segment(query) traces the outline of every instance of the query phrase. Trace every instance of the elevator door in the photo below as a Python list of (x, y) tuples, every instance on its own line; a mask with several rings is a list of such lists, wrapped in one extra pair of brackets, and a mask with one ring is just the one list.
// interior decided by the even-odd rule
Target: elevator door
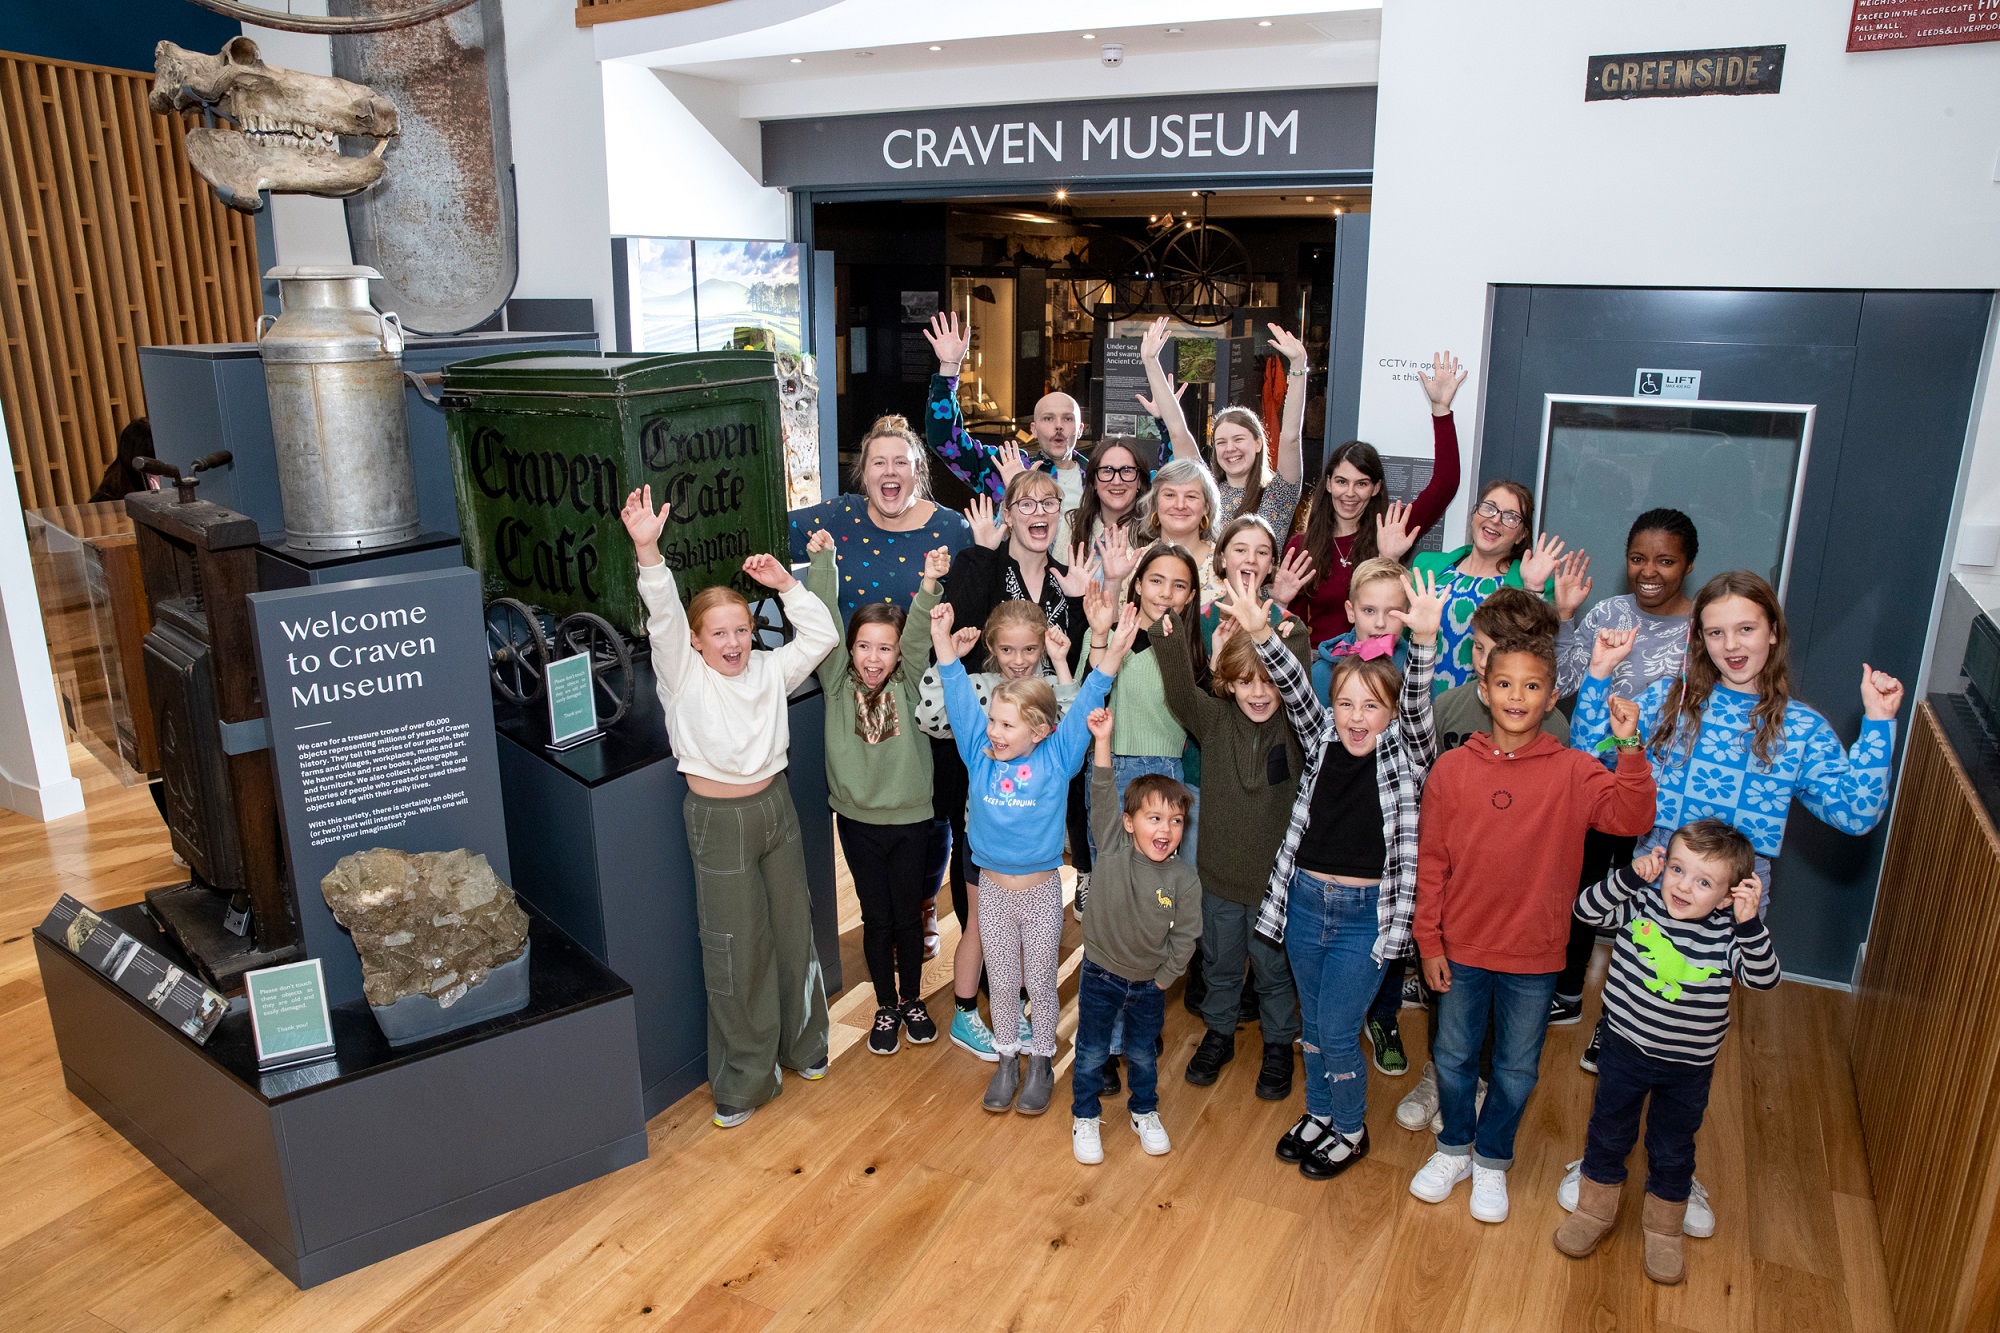
[[(1479, 468), (1481, 479), (1511, 477), (1533, 483), (1545, 393), (1630, 396), (1640, 368), (1699, 371), (1701, 399), (1812, 404), (1817, 408), (1786, 597), (1793, 696), (1816, 707), (1850, 743), (1860, 727), (1859, 668), (1863, 660), (1902, 679), (1908, 692), (1899, 727), (1899, 747), (1913, 704), (1989, 314), (1990, 293), (1637, 289), (1500, 286), (1494, 294)], [(1872, 910), (1888, 820), (1865, 838), (1848, 837), (1817, 821), (1795, 802), (1771, 891), (1770, 922), (1786, 972), (1847, 984)], [(1594, 573), (1622, 586), (1622, 552), (1593, 552)], [(1702, 557), (1690, 578), (1690, 591), (1722, 569)]]

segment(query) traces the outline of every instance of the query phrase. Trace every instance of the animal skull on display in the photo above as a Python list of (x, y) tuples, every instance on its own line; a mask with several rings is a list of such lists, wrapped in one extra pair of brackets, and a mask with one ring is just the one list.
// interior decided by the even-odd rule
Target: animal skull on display
[[(156, 45), (156, 78), (148, 100), (153, 111), (166, 114), (196, 107), (234, 123), (235, 129), (211, 125), (189, 129), (185, 138), (189, 161), (227, 206), (251, 214), (262, 210), (261, 190), (339, 198), (363, 192), (384, 176), (387, 141), (399, 133), (395, 105), (365, 86), (337, 78), (266, 65), (254, 40), (240, 35), (226, 43), (217, 57), (191, 52), (165, 40)], [(364, 156), (342, 156), (339, 141), (342, 136), (375, 139), (373, 151)]]

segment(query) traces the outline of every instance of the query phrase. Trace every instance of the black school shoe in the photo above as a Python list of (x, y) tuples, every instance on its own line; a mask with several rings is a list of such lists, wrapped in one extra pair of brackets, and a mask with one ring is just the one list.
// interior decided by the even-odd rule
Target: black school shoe
[(899, 1031), (902, 1021), (902, 1013), (895, 1006), (881, 1006), (876, 1009), (872, 1027), (866, 1042), (868, 1050), (873, 1054), (887, 1056), (895, 1054), (900, 1048)]
[(1370, 1146), (1365, 1124), (1357, 1139), (1349, 1140), (1336, 1131), (1329, 1131), (1299, 1163), (1299, 1172), (1309, 1180), (1329, 1180), (1340, 1174), (1369, 1153)]
[(1186, 1067), (1185, 1077), (1188, 1082), (1197, 1086), (1211, 1086), (1217, 1081), (1222, 1066), (1234, 1058), (1235, 1040), (1233, 1034), (1222, 1034), (1210, 1031), (1205, 1033), (1197, 1050)]
[(940, 1032), (930, 1016), (927, 1006), (921, 998), (905, 1002), (901, 1008), (901, 1015), (905, 1033), (912, 1044), (925, 1044), (935, 1041)]
[[(1324, 1137), (1332, 1132), (1329, 1127), (1318, 1123), (1308, 1112), (1278, 1141), (1276, 1155), (1280, 1161), (1296, 1164), (1305, 1158)], [(1306, 1132), (1309, 1128), (1315, 1131), (1309, 1138)]]
[(1100, 1093), (1100, 1097), (1110, 1097), (1122, 1094), (1123, 1088), (1120, 1073), (1119, 1056), (1114, 1054), (1107, 1056), (1102, 1072), (1104, 1082)]
[(1254, 1091), (1257, 1098), (1269, 1101), (1285, 1100), (1293, 1091), (1294, 1055), (1291, 1043), (1265, 1042), (1263, 1046), (1263, 1061)]

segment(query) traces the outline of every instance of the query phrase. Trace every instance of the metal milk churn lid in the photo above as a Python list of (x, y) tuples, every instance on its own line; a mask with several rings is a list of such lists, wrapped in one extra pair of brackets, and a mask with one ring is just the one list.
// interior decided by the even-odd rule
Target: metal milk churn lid
[(279, 266), (264, 274), (279, 284), (282, 314), (260, 320), (258, 342), (265, 368), (288, 547), (318, 551), (367, 549), (412, 540), (419, 535), (418, 502), (406, 420), (401, 361), (405, 335), (394, 313), (378, 313), (370, 306), (367, 283), (381, 274), (362, 266)]

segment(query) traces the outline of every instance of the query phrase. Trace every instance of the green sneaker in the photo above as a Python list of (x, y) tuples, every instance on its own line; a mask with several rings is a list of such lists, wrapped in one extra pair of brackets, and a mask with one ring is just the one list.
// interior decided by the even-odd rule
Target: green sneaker
[(1387, 1025), (1371, 1018), (1366, 1024), (1366, 1031), (1373, 1053), (1372, 1063), (1377, 1070), (1388, 1076), (1400, 1076), (1408, 1073), (1409, 1063), (1401, 1042), (1399, 1028), (1392, 1023)]

